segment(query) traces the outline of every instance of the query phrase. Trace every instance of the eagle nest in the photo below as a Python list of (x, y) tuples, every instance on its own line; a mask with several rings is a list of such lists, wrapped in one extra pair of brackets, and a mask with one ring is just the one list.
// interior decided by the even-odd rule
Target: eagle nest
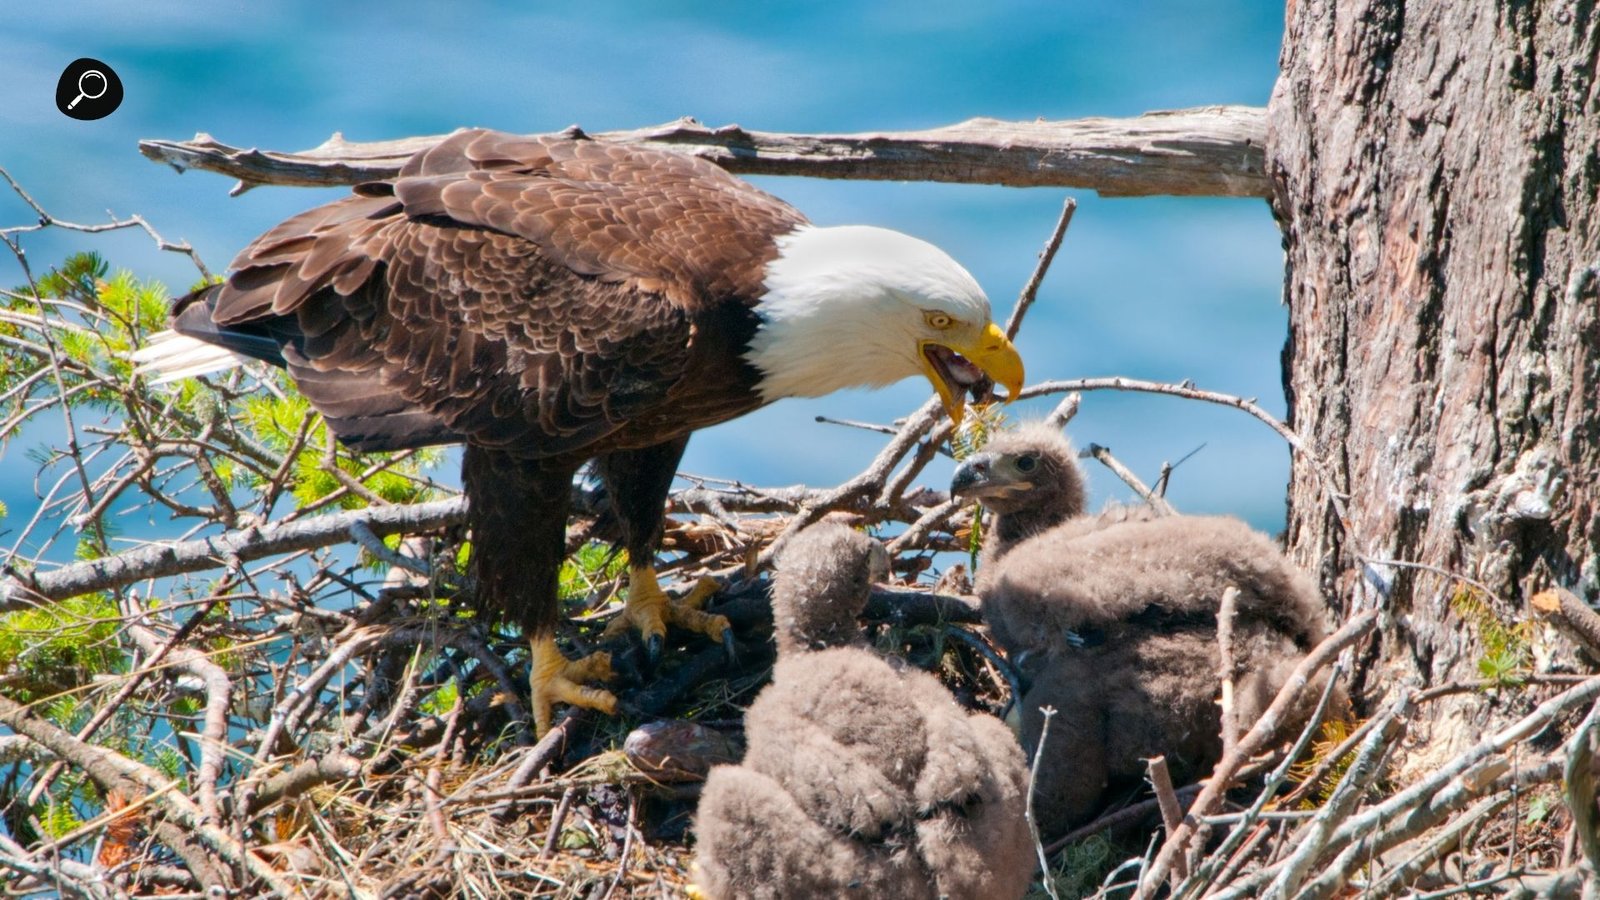
[[(967, 712), (1002, 714), (1020, 689), (1017, 673), (989, 641), (955, 563), (978, 548), (973, 507), (915, 484), (936, 455), (973, 453), (998, 421), (974, 415), (958, 434), (933, 400), (896, 425), (860, 474), (835, 488), (763, 488), (699, 478), (671, 495), (661, 582), (672, 592), (711, 576), (721, 588), (710, 609), (730, 622), (734, 654), (703, 636), (682, 634), (653, 670), (630, 640), (613, 641), (617, 715), (570, 709), (537, 741), (526, 707), (529, 645), (516, 628), (475, 612), (463, 558), (465, 503), (427, 477), (425, 451), (373, 456), (341, 450), (280, 377), (249, 369), (160, 394), (131, 375), (123, 354), (161, 324), (164, 293), (84, 254), (6, 294), (3, 434), (70, 407), (92, 422), (49, 458), (51, 501), (7, 539), (63, 566), (9, 556), (0, 585), (0, 880), (8, 896), (559, 897), (681, 896), (688, 887), (691, 815), (709, 767), (741, 757), (743, 711), (769, 679), (774, 654), (766, 566), (788, 536), (830, 514), (890, 537), (891, 584), (874, 589), (862, 618), (875, 649), (937, 677)], [(1584, 856), (1597, 857), (1593, 768), (1599, 679), (1533, 661), (1549, 644), (1469, 578), (1425, 571), (1489, 649), (1480, 682), (1419, 689), (1373, 682), (1352, 686), (1364, 719), (1278, 734), (1285, 710), (1300, 708), (1314, 679), (1299, 671), (1256, 723), (1240, 722), (1209, 781), (1125, 797), (1070, 834), (1033, 836), (1045, 873), (1032, 890), (1059, 896), (1170, 890), (1181, 896), (1402, 896), (1468, 883), (1484, 890), (1573, 896), (1585, 878)], [(560, 633), (579, 650), (601, 647), (627, 573), (605, 551), (611, 540), (598, 496), (575, 488)], [(1053, 422), (1070, 419), (1080, 390), (1140, 390), (1228, 405), (1293, 434), (1252, 402), (1194, 388), (1110, 378), (1034, 385), (1023, 396), (1068, 393)], [(1419, 710), (1449, 694), (1475, 696), (1506, 728), (1421, 735)], [(1353, 614), (1307, 658), (1325, 666), (1372, 634), (1374, 613)], [(1586, 605), (1557, 591), (1534, 596), (1535, 607), (1594, 636)], [(141, 514), (152, 524), (180, 520), (166, 539), (128, 549), (115, 528)], [(35, 207), (38, 223), (10, 229), (149, 227), (143, 220), (77, 227)], [(46, 556), (59, 537), (78, 546)]]

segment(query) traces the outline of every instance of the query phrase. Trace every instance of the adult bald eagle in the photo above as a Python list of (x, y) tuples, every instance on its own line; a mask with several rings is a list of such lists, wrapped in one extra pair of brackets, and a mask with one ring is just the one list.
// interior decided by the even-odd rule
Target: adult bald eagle
[(723, 638), (728, 621), (698, 611), (706, 590), (673, 604), (660, 589), (652, 563), (670, 484), (690, 433), (787, 396), (818, 396), (848, 386), (881, 386), (921, 372), (929, 378), (952, 416), (960, 416), (965, 390), (985, 373), (1015, 394), (1024, 374), (1016, 349), (993, 323), (985, 294), (964, 269), (934, 246), (896, 232), (867, 227), (815, 228), (793, 208), (699, 158), (572, 137), (532, 137), (470, 129), (412, 157), (394, 180), (358, 185), (354, 195), (289, 218), (240, 252), (227, 281), (178, 300), (170, 333), (136, 355), (144, 370), (171, 378), (214, 371), (250, 357), (285, 367), (337, 437), (356, 450), (395, 450), (449, 442), (465, 442), (463, 473), (478, 579), (475, 604), (482, 613), (520, 623), (532, 641), (532, 693), (537, 729), (549, 728), (553, 701), (613, 710), (615, 698), (582, 682), (610, 676), (608, 655), (570, 663), (556, 647), (557, 589), (573, 476), (584, 462), (594, 460), (620, 524), (631, 563), (627, 607), (614, 629), (637, 628), (654, 654), (669, 623)]

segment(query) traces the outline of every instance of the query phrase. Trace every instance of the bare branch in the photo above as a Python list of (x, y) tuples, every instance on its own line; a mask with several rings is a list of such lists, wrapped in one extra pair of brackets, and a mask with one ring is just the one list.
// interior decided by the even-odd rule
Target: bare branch
[(1220, 704), (1221, 710), (1220, 722), (1223, 752), (1225, 756), (1234, 749), (1238, 740), (1238, 719), (1235, 698), (1236, 659), (1234, 649), (1234, 629), (1239, 591), (1235, 585), (1229, 585), (1222, 595), (1217, 616), (1217, 626), (1219, 653)]
[(171, 822), (157, 832), (183, 858), (197, 878), (210, 885), (228, 886), (218, 865), (209, 857), (212, 852), (232, 866), (240, 866), (284, 896), (292, 895), (282, 875), (242, 847), (207, 818), (185, 795), (170, 790), (172, 784), (160, 773), (136, 761), (101, 747), (81, 742), (67, 732), (30, 714), (26, 707), (0, 695), (0, 722), (46, 747), (51, 753), (83, 770), (92, 779), (106, 789), (116, 789), (133, 798), (156, 792), (156, 802)]
[(1564, 631), (1595, 655), (1600, 655), (1600, 615), (1585, 602), (1570, 591), (1557, 586), (1549, 590), (1538, 593), (1529, 598), (1529, 604), (1538, 612), (1548, 617)]
[(232, 558), (247, 561), (267, 556), (325, 546), (349, 540), (351, 524), (362, 521), (377, 535), (429, 531), (464, 521), (465, 500), (457, 498), (404, 506), (389, 506), (316, 517), (289, 523), (276, 523), (229, 532), (216, 537), (169, 544), (151, 544), (134, 551), (70, 565), (52, 571), (24, 574), (12, 572), (0, 582), (0, 613), (26, 608), (41, 601), (62, 599), (160, 577), (215, 568)]
[(1130, 470), (1113, 456), (1109, 448), (1091, 442), (1083, 453), (1099, 461), (1115, 474), (1160, 515), (1167, 516), (1176, 514), (1174, 508), (1162, 497), (1154, 493)]
[(1061, 900), (1056, 889), (1034, 811), (1034, 799), (1040, 762), (1045, 752), (1051, 721), (1057, 711), (1053, 706), (1045, 705), (1040, 710), (1043, 719), (1039, 741), (1030, 768), (1025, 807), (1025, 814), (1039, 862), (1041, 878), (1046, 891), (1053, 900)]
[[(1160, 755), (1146, 760), (1147, 776), (1159, 808), (1164, 826), (1168, 835), (1174, 833), (1183, 820), (1183, 809), (1176, 794), (1165, 757)], [(1181, 857), (1174, 862), (1171, 877), (1174, 885), (1188, 874), (1186, 861)]]
[[(743, 174), (1085, 188), (1107, 196), (1167, 195), (1268, 197), (1270, 186), (1264, 170), (1265, 110), (1253, 107), (1215, 106), (1149, 113), (1135, 118), (1013, 122), (982, 118), (922, 131), (806, 135), (747, 131), (735, 125), (712, 128), (688, 118), (654, 127), (592, 135), (594, 139), (693, 154)], [(180, 169), (206, 169), (241, 179), (235, 193), (260, 184), (331, 186), (392, 178), (408, 157), (445, 139), (445, 135), (366, 143), (349, 142), (337, 134), (319, 147), (297, 153), (238, 148), (201, 133), (190, 141), (150, 139), (139, 142), (144, 156)], [(575, 126), (562, 134), (582, 134)]]
[(1352, 617), (1344, 626), (1317, 646), (1296, 668), (1265, 713), (1234, 748), (1234, 752), (1219, 761), (1210, 780), (1192, 805), (1184, 822), (1163, 844), (1153, 863), (1142, 876), (1137, 897), (1151, 896), (1183, 853), (1201, 818), (1212, 813), (1243, 764), (1263, 749), (1280, 728), (1292, 709), (1298, 706), (1315, 673), (1328, 664), (1346, 648), (1374, 627), (1378, 619), (1377, 612), (1369, 610)]
[(1039, 255), (1038, 262), (1020, 294), (1017, 302), (1008, 318), (1005, 330), (1006, 337), (1014, 339), (1019, 331), (1022, 321), (1035, 299), (1044, 277), (1048, 271), (1074, 215), (1077, 205), (1075, 198), (1068, 197), (1064, 202), (1062, 211), (1051, 233)]

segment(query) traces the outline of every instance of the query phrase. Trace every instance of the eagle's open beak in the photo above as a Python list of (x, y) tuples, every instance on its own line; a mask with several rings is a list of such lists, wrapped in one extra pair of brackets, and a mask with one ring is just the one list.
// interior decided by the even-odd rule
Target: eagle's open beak
[(937, 391), (946, 410), (953, 422), (959, 425), (964, 413), (966, 391), (985, 375), (1007, 389), (1006, 403), (1016, 398), (1024, 382), (1023, 363), (1015, 347), (997, 325), (990, 321), (971, 344), (958, 341), (943, 343), (931, 340), (922, 342), (920, 356), (925, 375)]

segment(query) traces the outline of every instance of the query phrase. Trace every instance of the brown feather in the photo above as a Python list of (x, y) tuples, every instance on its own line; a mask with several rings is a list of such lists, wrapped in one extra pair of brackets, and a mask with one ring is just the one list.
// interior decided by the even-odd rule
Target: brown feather
[[(545, 504), (587, 458), (645, 453), (612, 469), (676, 465), (686, 434), (757, 407), (756, 372), (741, 356), (757, 325), (751, 308), (762, 294), (765, 265), (777, 254), (775, 239), (806, 222), (797, 211), (711, 164), (688, 156), (605, 144), (581, 138), (526, 137), (473, 129), (459, 132), (408, 161), (395, 181), (360, 185), (354, 195), (292, 217), (260, 236), (237, 256), (227, 282), (182, 299), (173, 310), (175, 329), (287, 367), (336, 435), (359, 450), (392, 450), (460, 440), (478, 449), (463, 467), (481, 573), (480, 608), (546, 631), (556, 622), (554, 579), (560, 563), (562, 511)], [(630, 551), (644, 559), (653, 551), (671, 469), (635, 476), (651, 488), (622, 518)], [(507, 562), (501, 552), (538, 562)], [(531, 547), (534, 532), (550, 546)]]
[[(823, 523), (796, 535), (780, 560), (773, 596), (780, 657), (772, 681), (746, 712), (747, 755), (738, 770), (716, 769), (696, 816), (703, 885), (713, 897), (750, 896), (756, 884), (770, 896), (817, 896), (817, 883), (898, 882), (895, 892), (883, 896), (978, 898), (1022, 896), (1034, 868), (1024, 814), (1026, 770), (1018, 744), (995, 718), (961, 709), (937, 679), (867, 650), (856, 620), (867, 600), (875, 541), (842, 525)], [(802, 870), (780, 860), (803, 855), (818, 860)], [(771, 810), (768, 820), (753, 822), (749, 809)], [(862, 853), (872, 865), (860, 868)]]
[(1148, 757), (1165, 755), (1176, 781), (1200, 778), (1221, 756), (1217, 614), (1224, 591), (1239, 588), (1234, 634), (1236, 709), (1246, 727), (1260, 717), (1305, 651), (1326, 633), (1323, 604), (1310, 579), (1293, 567), (1270, 539), (1231, 517), (1157, 516), (1146, 507), (1114, 507), (1096, 516), (1083, 515), (1082, 477), (1069, 444), (1057, 429), (1033, 425), (996, 438), (985, 448), (992, 471), (1014, 473), (1016, 457), (1027, 454), (1037, 461), (1030, 487), (983, 500), (998, 513), (984, 550), (977, 586), (991, 633), (1031, 682), (1020, 702), (1023, 744), (1030, 754), (1038, 750), (1046, 705), (1056, 709), (1042, 758), (1035, 802), (1042, 828), (1055, 833), (1085, 822), (1108, 803), (1140, 789)]

